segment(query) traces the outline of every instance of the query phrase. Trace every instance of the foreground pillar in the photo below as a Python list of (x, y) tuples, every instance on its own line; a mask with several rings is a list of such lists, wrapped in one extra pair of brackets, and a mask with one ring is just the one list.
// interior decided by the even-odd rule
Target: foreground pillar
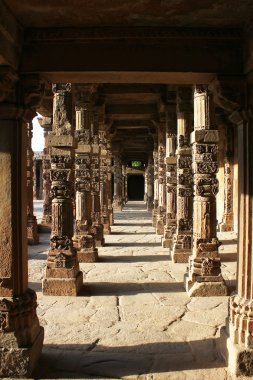
[[(94, 200), (94, 186), (97, 185), (95, 179), (97, 178), (97, 164), (92, 157), (93, 152), (92, 137), (93, 114), (92, 113), (92, 88), (87, 88), (84, 86), (76, 87), (76, 102), (75, 106), (76, 114), (76, 136), (78, 145), (75, 151), (75, 165), (76, 197), (76, 222), (74, 238), (73, 239), (75, 248), (77, 249), (78, 261), (81, 262), (95, 262), (98, 258), (98, 251), (95, 244), (95, 238), (92, 226), (92, 213), (94, 209), (92, 203)], [(92, 170), (96, 170), (95, 174), (92, 174)]]
[(165, 128), (165, 123), (160, 123), (158, 129), (158, 204), (156, 220), (156, 231), (157, 235), (164, 235), (165, 218), (166, 204), (166, 187), (165, 183), (166, 179), (165, 168), (165, 137), (166, 133)]
[(191, 136), (191, 140), (193, 145), (193, 162), (194, 184), (195, 191), (193, 209), (193, 253), (189, 260), (189, 270), (185, 278), (185, 286), (190, 296), (219, 296), (228, 294), (221, 273), (221, 265), (218, 251), (219, 243), (216, 232), (216, 195), (218, 191), (218, 181), (216, 178), (217, 167), (218, 135), (218, 131), (214, 129), (213, 118), (212, 100), (209, 91), (203, 86), (197, 85), (194, 90), (194, 131)]
[(175, 155), (176, 145), (176, 122), (175, 113), (168, 113), (167, 116), (166, 139), (166, 156), (165, 160), (166, 164), (166, 222), (163, 243), (163, 248), (172, 248), (173, 236), (175, 232), (176, 228), (176, 217), (177, 203), (176, 205), (177, 179), (176, 175), (177, 173), (177, 163)]
[(122, 165), (120, 155), (121, 154), (117, 152), (117, 154), (115, 151), (114, 158), (114, 191), (113, 204), (113, 208), (116, 212), (116, 210), (121, 211), (122, 209)]
[(31, 144), (32, 144), (33, 128), (32, 122), (28, 122), (27, 125), (27, 234), (28, 244), (35, 245), (39, 243), (39, 238), (37, 220), (36, 216), (34, 215), (33, 194), (33, 183), (34, 179), (33, 162), (33, 156), (34, 156)]
[(51, 147), (51, 168), (52, 192), (52, 227), (50, 244), (43, 282), (43, 295), (66, 296), (76, 296), (79, 292), (83, 283), (83, 275), (80, 271), (76, 253), (72, 243), (73, 231), (73, 166), (74, 144), (72, 120), (72, 109), (71, 84), (55, 84), (53, 87), (54, 94), (53, 115), (53, 131), (48, 137), (48, 146)]
[[(16, 115), (21, 115), (24, 107), (18, 107), (15, 98), (14, 82), (15, 76), (11, 71), (1, 72), (0, 80), (2, 84), (0, 102), (0, 180), (1, 196), (0, 219), (0, 279), (0, 377), (23, 378), (30, 377), (41, 353), (44, 335), (44, 329), (40, 326), (36, 311), (37, 306), (36, 293), (28, 287), (28, 265), (27, 242), (27, 188), (26, 183), (27, 161), (27, 121), (16, 119)], [(3, 88), (5, 83), (8, 88)]]
[(45, 146), (43, 152), (42, 160), (43, 180), (43, 213), (42, 220), (40, 224), (40, 232), (51, 232), (52, 212), (51, 186), (50, 170), (51, 166), (50, 161), (50, 150), (47, 146), (47, 138), (48, 134), (52, 129), (52, 125), (51, 118), (46, 117), (39, 120), (41, 126), (44, 130)]
[(193, 185), (192, 162), (192, 150), (190, 144), (191, 123), (192, 105), (192, 89), (187, 87), (177, 89), (177, 148), (176, 152), (177, 160), (177, 203), (176, 226), (176, 230), (173, 239), (173, 248), (171, 254), (173, 262), (183, 263), (187, 263), (192, 252), (192, 228), (193, 206)]

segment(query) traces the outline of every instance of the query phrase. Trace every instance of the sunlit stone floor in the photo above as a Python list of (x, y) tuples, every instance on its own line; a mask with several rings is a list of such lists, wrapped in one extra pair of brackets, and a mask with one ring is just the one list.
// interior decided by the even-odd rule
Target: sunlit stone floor
[[(227, 313), (227, 297), (194, 298), (190, 299), (183, 289), (183, 276), (186, 270), (186, 264), (172, 264), (168, 250), (161, 247), (160, 237), (156, 236), (151, 225), (151, 214), (145, 210), (143, 202), (129, 202), (122, 213), (115, 213), (115, 224), (112, 228), (112, 234), (106, 237), (106, 246), (99, 249), (99, 262), (91, 264), (80, 264), (84, 275), (84, 288), (80, 297), (53, 297), (43, 296), (41, 292), (42, 271), (45, 265), (49, 234), (40, 234), (41, 241), (40, 245), (29, 248), (29, 271), (30, 287), (37, 291), (39, 304), (38, 313), (41, 323), (45, 329), (45, 337), (43, 353), (35, 375), (35, 379), (121, 379), (174, 380), (230, 379), (227, 370), (217, 356), (216, 347), (219, 337), (219, 329), (224, 323)], [(236, 239), (234, 233), (223, 233), (219, 235), (224, 244), (220, 248), (223, 261), (222, 268), (224, 277), (232, 290), (235, 280)], [(40, 203), (36, 202), (36, 213), (40, 214)]]

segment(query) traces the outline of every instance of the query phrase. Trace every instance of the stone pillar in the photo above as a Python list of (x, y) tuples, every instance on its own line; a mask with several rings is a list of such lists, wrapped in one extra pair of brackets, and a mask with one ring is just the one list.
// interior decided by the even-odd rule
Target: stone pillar
[(177, 160), (177, 203), (176, 226), (176, 231), (173, 240), (173, 248), (171, 254), (173, 262), (187, 263), (192, 252), (192, 233), (193, 201), (193, 185), (192, 162), (192, 150), (190, 144), (190, 140), (192, 113), (192, 89), (187, 87), (182, 87), (177, 89), (177, 148), (176, 152)]
[(165, 218), (166, 204), (166, 174), (165, 169), (166, 171), (165, 156), (165, 146), (166, 136), (165, 123), (160, 122), (158, 129), (158, 204), (156, 224), (156, 231), (157, 235), (164, 235)]
[[(0, 180), (1, 196), (0, 219), (0, 279), (0, 377), (23, 378), (29, 378), (36, 365), (42, 350), (44, 331), (40, 326), (36, 311), (37, 306), (36, 293), (28, 287), (27, 223), (27, 185), (26, 181), (27, 169), (27, 123), (35, 116), (35, 112), (29, 112), (23, 104), (19, 106), (15, 94), (16, 92), (20, 93), (20, 87), (16, 90), (15, 82), (17, 78), (11, 69), (3, 68), (0, 74), (0, 85), (1, 89), (0, 102)], [(41, 88), (38, 83), (38, 90)]]
[(91, 212), (92, 226), (92, 231), (95, 237), (96, 246), (100, 246), (100, 247), (104, 245), (104, 240), (103, 225), (101, 221), (100, 195), (100, 157), (99, 134), (99, 112), (98, 107), (93, 107), (93, 119), (91, 125), (91, 144), (92, 148), (91, 155), (91, 192), (92, 208)]
[(172, 248), (173, 236), (175, 232), (176, 228), (176, 216), (177, 204), (176, 200), (177, 190), (177, 162), (175, 154), (176, 148), (176, 118), (175, 112), (167, 112), (166, 138), (166, 159), (165, 157), (166, 166), (166, 221), (164, 234), (163, 245), (164, 248)]
[(154, 205), (152, 213), (152, 226), (155, 227), (156, 227), (157, 216), (158, 200), (158, 144), (156, 136), (155, 135), (154, 139), (153, 162), (154, 160)]
[(107, 168), (107, 185), (108, 203), (109, 219), (110, 225), (111, 227), (114, 223), (113, 210), (113, 205), (112, 207), (113, 202), (112, 189), (112, 158), (111, 143), (108, 138), (107, 151), (108, 149)]
[(121, 211), (122, 209), (122, 165), (121, 161), (120, 154), (119, 152), (115, 152), (114, 155), (114, 190), (113, 205), (113, 209)]
[[(92, 128), (93, 122), (93, 100), (92, 87), (80, 86), (76, 86), (76, 99), (75, 103), (76, 119), (76, 130), (75, 132), (78, 144), (75, 153), (75, 170), (76, 192), (76, 221), (75, 234), (73, 239), (75, 248), (76, 248), (79, 262), (95, 262), (98, 258), (98, 251), (96, 247), (93, 225), (93, 213), (95, 212), (94, 205), (95, 200), (94, 191), (99, 191), (99, 188), (94, 188), (95, 180), (99, 174), (97, 167), (99, 157), (93, 154), (93, 132)], [(98, 149), (98, 144), (94, 144), (94, 154)], [(96, 171), (92, 174), (92, 170)]]
[(226, 295), (227, 291), (224, 281), (221, 274), (220, 261), (218, 251), (219, 243), (216, 232), (216, 195), (218, 191), (218, 181), (216, 178), (217, 166), (218, 138), (218, 132), (213, 124), (213, 119), (214, 115), (210, 93), (205, 86), (196, 85), (194, 89), (194, 131), (191, 135), (191, 139), (193, 150), (194, 197), (193, 212), (193, 253), (189, 260), (189, 270), (185, 278), (185, 286), (190, 296), (213, 296)]
[(148, 163), (146, 170), (145, 176), (146, 192), (146, 204), (148, 212), (153, 210), (154, 194), (154, 169), (153, 160), (151, 156), (149, 156)]
[(104, 235), (111, 233), (110, 221), (109, 210), (108, 205), (109, 207), (109, 198), (110, 194), (108, 191), (108, 141), (106, 127), (104, 123), (104, 113), (99, 124), (99, 133), (100, 155), (100, 202), (101, 222), (103, 225), (103, 229)]
[(76, 296), (82, 287), (83, 281), (83, 275), (80, 271), (76, 253), (72, 243), (73, 231), (73, 187), (74, 177), (73, 164), (75, 140), (74, 139), (74, 129), (72, 123), (72, 107), (71, 84), (53, 84), (54, 97), (53, 108), (53, 129), (47, 140), (48, 147), (51, 147), (51, 170), (50, 172), (52, 184), (52, 226), (50, 244), (43, 282), (43, 295), (68, 296)]
[(52, 212), (51, 186), (50, 170), (51, 166), (50, 161), (50, 150), (47, 146), (47, 138), (48, 134), (52, 129), (52, 123), (51, 118), (45, 117), (40, 120), (40, 125), (44, 130), (45, 146), (43, 152), (42, 160), (43, 180), (43, 214), (40, 229), (41, 232), (51, 232)]
[(226, 149), (224, 161), (224, 209), (222, 221), (220, 225), (220, 232), (227, 231), (234, 231), (234, 224), (233, 201), (233, 163), (234, 165), (233, 156), (233, 125), (230, 123), (226, 123)]
[(33, 179), (34, 175), (33, 168), (33, 152), (31, 144), (32, 144), (33, 128), (32, 122), (28, 122), (27, 125), (27, 234), (28, 244), (33, 245), (39, 244), (39, 240), (37, 220), (34, 214), (33, 198)]

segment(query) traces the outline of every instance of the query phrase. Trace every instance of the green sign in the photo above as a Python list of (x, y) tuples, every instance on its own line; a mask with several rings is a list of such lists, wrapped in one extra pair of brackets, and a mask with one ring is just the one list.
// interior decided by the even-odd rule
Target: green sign
[(140, 161), (132, 161), (132, 167), (133, 167), (137, 168), (142, 166), (142, 162)]

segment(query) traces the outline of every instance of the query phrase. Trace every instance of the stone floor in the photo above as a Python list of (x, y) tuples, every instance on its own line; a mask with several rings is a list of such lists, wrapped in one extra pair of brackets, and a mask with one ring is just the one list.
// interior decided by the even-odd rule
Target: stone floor
[[(219, 329), (224, 323), (227, 313), (227, 297), (196, 298), (190, 299), (183, 289), (183, 275), (186, 269), (186, 264), (172, 264), (168, 250), (161, 247), (160, 238), (155, 235), (151, 222), (151, 214), (145, 210), (143, 202), (132, 202), (127, 204), (122, 213), (115, 213), (115, 224), (112, 228), (112, 234), (106, 237), (106, 246), (99, 249), (99, 263), (81, 264), (84, 275), (84, 285), (82, 294), (78, 297), (53, 297), (43, 296), (41, 292), (42, 271), (45, 265), (49, 234), (41, 234), (41, 244), (29, 248), (29, 273), (30, 287), (37, 291), (39, 304), (38, 313), (41, 323), (45, 328), (45, 337), (43, 353), (35, 374), (35, 379), (90, 379), (193, 380), (211, 379), (224, 380), (230, 378), (224, 365), (219, 359), (215, 350), (219, 335)], [(224, 277), (232, 291), (234, 285), (236, 266), (236, 236), (231, 233), (223, 233), (219, 235), (223, 243), (220, 249), (223, 261), (222, 268)], [(35, 209), (40, 212), (38, 203)]]

